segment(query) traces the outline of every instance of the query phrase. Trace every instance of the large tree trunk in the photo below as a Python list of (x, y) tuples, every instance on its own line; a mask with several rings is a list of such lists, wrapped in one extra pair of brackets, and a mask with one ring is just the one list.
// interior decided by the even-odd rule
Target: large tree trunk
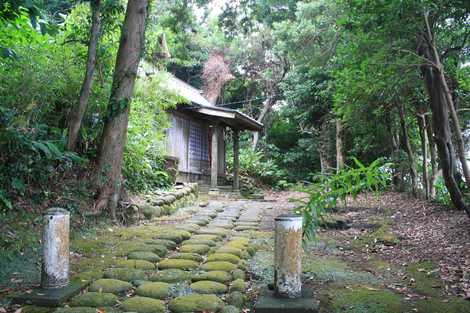
[[(258, 117), (257, 120), (259, 123), (263, 123), (264, 120), (266, 116), (273, 106), (277, 100), (277, 96), (272, 96), (267, 99), (264, 103), (263, 108)], [(257, 147), (259, 142), (260, 134), (259, 132), (254, 132), (253, 135), (252, 150), (256, 150)], [(277, 93), (272, 93), (275, 94)]]
[(342, 137), (343, 129), (342, 122), (340, 118), (336, 118), (336, 169), (338, 173), (344, 166), (344, 162), (343, 143)]
[(433, 199), (435, 198), (435, 183), (437, 176), (438, 171), (437, 156), (436, 145), (433, 137), (432, 124), (432, 119), (430, 115), (426, 113), (425, 117), (426, 121), (426, 131), (429, 144), (430, 159), (431, 167), (431, 174), (429, 178), (429, 186), (430, 198)]
[(412, 191), (415, 196), (417, 196), (417, 173), (416, 169), (414, 156), (412, 148), (410, 143), (409, 138), (408, 132), (406, 124), (405, 115), (404, 104), (400, 102), (399, 107), (399, 111), (400, 123), (402, 131), (402, 136), (404, 147), (408, 157), (410, 170), (410, 174), (412, 183)]
[[(425, 64), (421, 67), (425, 84), (431, 102), (432, 118), (432, 123), (434, 135), (434, 139), (436, 144), (441, 168), (446, 187), (449, 192), (452, 202), (456, 208), (466, 210), (470, 217), (470, 210), (466, 205), (454, 175), (457, 169), (454, 148), (451, 138), (450, 124), (449, 121), (447, 101), (442, 84), (439, 71), (432, 64)], [(420, 45), (419, 54), (432, 62), (433, 60), (431, 49), (427, 43)]]
[(426, 121), (424, 113), (422, 114), (418, 114), (417, 117), (418, 123), (421, 142), (422, 158), (422, 164), (423, 172), (422, 176), (423, 184), (425, 191), (425, 197), (428, 201), (430, 197), (430, 183), (428, 175), (428, 139), (426, 129)]
[(126, 15), (121, 32), (120, 44), (117, 56), (112, 88), (108, 106), (108, 110), (101, 141), (98, 162), (98, 172), (100, 187), (98, 200), (95, 206), (95, 211), (98, 211), (107, 206), (114, 216), (122, 185), (121, 172), (124, 148), (126, 143), (127, 135), (128, 118), (133, 91), (139, 63), (143, 51), (145, 27), (148, 10), (149, 0), (135, 1), (128, 1)]
[(80, 92), (78, 106), (72, 108), (69, 122), (68, 135), (67, 149), (73, 151), (77, 148), (78, 137), (84, 115), (87, 107), (88, 101), (91, 91), (96, 62), (97, 48), (100, 36), (101, 22), (101, 5), (100, 0), (93, 0), (89, 2), (92, 14), (88, 52), (85, 75)]
[(429, 51), (430, 60), (433, 62), (435, 71), (441, 87), (440, 91), (443, 95), (449, 111), (454, 131), (454, 136), (457, 142), (457, 153), (462, 167), (462, 171), (466, 181), (467, 188), (470, 189), (470, 170), (465, 155), (465, 150), (463, 138), (459, 122), (451, 92), (449, 88), (445, 77), (443, 64), (441, 62), (436, 46), (434, 37), (432, 33), (427, 14), (424, 15), (427, 29), (427, 40)]

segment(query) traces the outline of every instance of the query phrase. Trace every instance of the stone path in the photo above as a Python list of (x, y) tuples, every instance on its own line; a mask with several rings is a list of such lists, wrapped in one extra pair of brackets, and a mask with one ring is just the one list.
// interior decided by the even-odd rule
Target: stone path
[[(91, 282), (87, 290), (72, 299), (68, 305), (53, 311), (58, 313), (135, 312), (140, 313), (181, 312), (217, 312), (234, 313), (239, 312), (247, 306), (246, 290), (248, 281), (246, 267), (255, 250), (251, 242), (258, 234), (258, 228), (268, 204), (254, 201), (231, 201), (223, 202), (213, 201), (204, 208), (192, 208), (181, 211), (175, 215), (173, 220), (161, 221), (134, 227), (110, 229), (93, 238), (83, 238), (73, 241), (72, 250), (76, 251), (75, 256), (77, 273), (74, 278)], [(34, 312), (31, 307), (29, 312)]]

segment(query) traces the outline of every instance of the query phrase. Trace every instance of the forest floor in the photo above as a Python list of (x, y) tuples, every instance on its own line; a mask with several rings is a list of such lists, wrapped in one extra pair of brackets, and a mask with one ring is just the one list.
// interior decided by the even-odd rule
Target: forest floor
[[(87, 291), (73, 299), (66, 307), (56, 310), (27, 306), (20, 307), (9, 304), (5, 299), (14, 290), (7, 288), (0, 298), (6, 306), (0, 308), (0, 312), (45, 313), (50, 312), (64, 313), (127, 312), (150, 313), (168, 310), (173, 312), (212, 311), (226, 304), (226, 312), (247, 312), (252, 309), (260, 290), (273, 281), (273, 218), (282, 213), (291, 212), (295, 205), (290, 199), (303, 198), (305, 194), (294, 192), (268, 192), (264, 201), (230, 199), (222, 197), (209, 199), (201, 197), (198, 204), (178, 210), (175, 214), (130, 227), (104, 226), (72, 236), (72, 278), (92, 283)], [(470, 263), (470, 221), (462, 212), (451, 211), (441, 206), (411, 198), (404, 194), (387, 193), (380, 196), (360, 197), (326, 218), (316, 240), (306, 244), (303, 260), (303, 284), (314, 289), (316, 301), (320, 304), (321, 312), (376, 313), (421, 312), (430, 313), (470, 313), (469, 287)], [(16, 284), (14, 289), (28, 290), (37, 283), (38, 275), (32, 283), (19, 273), (14, 273), (13, 279), (25, 280)]]

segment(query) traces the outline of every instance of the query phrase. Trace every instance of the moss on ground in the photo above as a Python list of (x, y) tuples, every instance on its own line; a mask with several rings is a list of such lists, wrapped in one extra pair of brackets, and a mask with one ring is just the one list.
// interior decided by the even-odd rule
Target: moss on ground
[(98, 271), (86, 271), (78, 273), (72, 277), (80, 281), (90, 281), (98, 279), (103, 278), (103, 272), (100, 270), (96, 270)]
[(447, 299), (430, 298), (423, 300), (419, 301), (416, 306), (417, 312), (434, 313), (459, 313), (470, 312), (470, 301), (459, 298), (453, 297), (455, 298)]
[(330, 310), (327, 312), (342, 313), (388, 313), (407, 312), (407, 307), (403, 302), (403, 298), (400, 296), (388, 290), (378, 290), (371, 288), (356, 287), (348, 289), (337, 289), (330, 295), (332, 299)]
[(429, 296), (437, 297), (440, 295), (441, 291), (444, 286), (438, 274), (438, 267), (430, 261), (421, 262), (408, 265), (406, 270), (410, 278), (415, 280), (410, 284), (417, 292)]
[(191, 284), (190, 287), (194, 292), (202, 294), (217, 294), (224, 293), (227, 291), (227, 287), (222, 283), (212, 281), (204, 280), (202, 281), (198, 281)]
[(356, 240), (352, 241), (352, 247), (357, 249), (370, 248), (378, 244), (389, 245), (397, 245), (400, 241), (398, 236), (391, 232), (389, 224), (387, 222), (381, 221), (381, 225), (376, 229), (361, 236)]
[(195, 261), (184, 259), (165, 259), (158, 263), (158, 268), (161, 269), (178, 269), (185, 270), (194, 269), (198, 267), (199, 263)]
[(367, 272), (353, 271), (345, 262), (333, 257), (321, 257), (309, 255), (305, 255), (302, 261), (302, 271), (305, 275), (314, 279), (315, 280), (323, 282), (332, 281), (336, 282), (351, 283), (376, 284), (378, 281), (371, 273)]
[(179, 269), (167, 269), (165, 270), (160, 270), (157, 272), (150, 274), (148, 278), (151, 281), (157, 281), (171, 283), (175, 283), (184, 281), (189, 279), (190, 277), (190, 273), (186, 271)]
[(139, 286), (136, 290), (136, 294), (143, 297), (146, 297), (158, 299), (164, 299), (168, 297), (170, 286), (170, 284), (163, 282), (147, 282)]
[(194, 261), (198, 262), (202, 262), (204, 258), (200, 255), (196, 253), (177, 253), (177, 254), (170, 256), (169, 255), (169, 259), (185, 259)]
[(92, 292), (88, 292), (80, 295), (75, 296), (70, 302), (70, 306), (77, 307), (96, 307), (113, 306), (118, 302), (118, 297), (111, 293)]
[(198, 245), (187, 244), (189, 245), (184, 244), (180, 249), (179, 251), (185, 253), (189, 253), (206, 254), (210, 249), (211, 248), (207, 245), (202, 245), (196, 244)]
[(180, 230), (184, 230), (192, 233), (198, 231), (196, 230), (200, 229), (200, 226), (194, 223), (186, 223), (188, 224), (179, 225), (175, 227), (176, 229)]
[(121, 280), (123, 281), (132, 282), (137, 280), (141, 280), (145, 279), (146, 275), (145, 271), (137, 269), (121, 268), (111, 268), (104, 271), (104, 275), (103, 276), (104, 278)]
[(155, 269), (155, 265), (151, 262), (143, 260), (133, 260), (118, 259), (115, 263), (116, 267), (134, 269), (148, 270), (152, 270)]
[(238, 267), (237, 266), (229, 262), (223, 261), (213, 261), (215, 262), (210, 262), (206, 263), (201, 266), (201, 269), (208, 271), (223, 271), (230, 272), (236, 269)]
[(155, 263), (156, 261), (157, 263), (160, 259), (160, 257), (156, 254), (152, 252), (146, 251), (135, 251), (128, 254), (127, 258), (131, 260), (143, 260)]
[(239, 263), (240, 262), (240, 258), (239, 257), (232, 254), (224, 253), (215, 253), (209, 256), (208, 255), (207, 261), (226, 261), (235, 264), (235, 265)]
[(171, 240), (177, 243), (181, 243), (183, 240), (187, 240), (191, 237), (191, 233), (187, 231), (183, 230), (180, 230), (170, 229), (166, 231), (159, 231), (157, 235), (156, 234), (155, 239), (164, 239)]
[(128, 312), (147, 313), (165, 313), (165, 305), (163, 301), (145, 297), (135, 296), (130, 298), (129, 298), (122, 302), (122, 306), (123, 310)]
[(227, 272), (223, 271), (211, 271), (207, 272), (200, 272), (193, 275), (191, 279), (193, 281), (201, 281), (206, 280), (218, 282), (222, 283), (226, 283), (232, 280), (232, 275)]
[(102, 292), (107, 293), (111, 293), (121, 295), (119, 294), (124, 294), (133, 287), (130, 283), (124, 281), (113, 279), (100, 279), (96, 281), (89, 287), (89, 291)]
[(202, 228), (197, 231), (197, 234), (210, 235), (215, 235), (221, 238), (225, 238), (230, 232), (229, 230), (223, 228), (215, 227), (212, 227), (208, 228)]
[[(152, 252), (156, 254), (160, 257), (163, 257), (167, 255), (168, 253), (168, 249), (163, 245), (151, 244), (147, 244), (143, 247), (142, 251), (148, 251)], [(132, 250), (135, 251), (139, 251), (139, 249), (135, 249), (137, 250)]]
[(198, 312), (203, 311), (212, 312), (216, 312), (220, 310), (224, 305), (221, 299), (214, 295), (203, 295), (193, 294), (191, 295), (181, 296), (174, 299), (170, 301), (169, 305), (169, 309), (174, 313)]

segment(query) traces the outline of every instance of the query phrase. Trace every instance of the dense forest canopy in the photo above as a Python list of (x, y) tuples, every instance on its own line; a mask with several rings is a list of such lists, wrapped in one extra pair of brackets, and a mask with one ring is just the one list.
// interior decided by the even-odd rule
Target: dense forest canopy
[[(216, 105), (242, 111), (265, 125), (263, 133), (243, 133), (241, 143), (242, 174), (257, 178), (257, 182), (277, 188), (285, 188), (297, 182), (312, 183), (321, 175), (333, 175), (337, 172), (381, 159), (392, 178), (392, 188), (409, 191), (417, 196), (437, 200), (469, 212), (470, 171), (467, 164), (470, 117), (470, 6), (468, 1), (426, 1), (319, 0), (305, 1), (250, 0), (232, 1), (177, 0), (143, 1), (146, 14), (132, 16), (134, 3), (121, 0), (91, 0), (29, 1), (2, 1), (0, 11), (0, 206), (4, 212), (12, 210), (17, 202), (26, 207), (30, 206), (19, 199), (35, 199), (32, 203), (48, 203), (58, 196), (53, 192), (62, 181), (81, 180), (96, 197), (95, 211), (115, 207), (124, 189), (134, 193), (171, 184), (165, 169), (165, 129), (170, 126), (165, 111), (182, 100), (159, 87), (165, 71), (198, 88), (204, 88), (204, 67), (215, 53), (222, 56), (229, 68), (230, 79), (225, 79)], [(135, 75), (139, 63), (147, 62), (163, 73), (146, 81)], [(126, 49), (129, 40), (136, 41)]]

